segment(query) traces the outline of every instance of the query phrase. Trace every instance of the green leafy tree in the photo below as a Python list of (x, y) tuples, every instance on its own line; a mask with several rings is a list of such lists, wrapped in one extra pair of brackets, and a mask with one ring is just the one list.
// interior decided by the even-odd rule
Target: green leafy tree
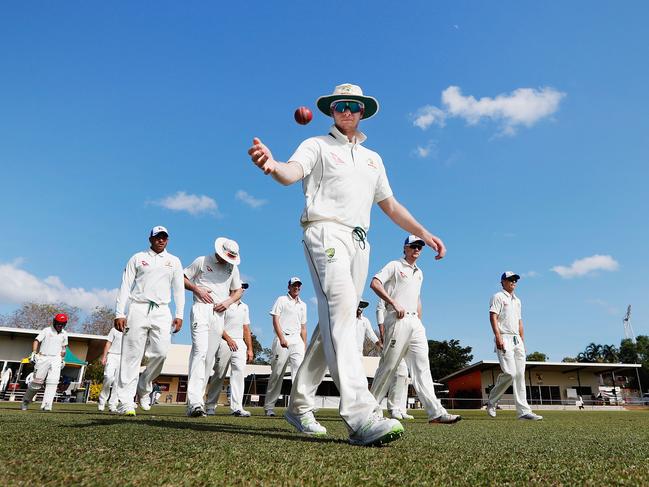
[(544, 353), (536, 351), (531, 353), (526, 356), (526, 360), (529, 361), (545, 362), (548, 360), (548, 356)]
[(271, 349), (269, 348), (264, 348), (255, 335), (251, 334), (252, 339), (253, 351), (253, 364), (262, 365), (270, 365)]
[(439, 379), (449, 374), (467, 366), (474, 357), (471, 353), (472, 349), (470, 346), (464, 347), (461, 346), (459, 340), (454, 339), (447, 341), (442, 341), (428, 340), (429, 356), (431, 374), (434, 379)]
[(55, 314), (64, 313), (68, 316), (68, 324), (66, 328), (69, 331), (77, 331), (79, 324), (79, 320), (80, 308), (63, 303), (46, 304), (40, 303), (28, 302), (22, 304), (20, 308), (9, 314), (2, 317), (3, 326), (28, 329), (41, 329), (51, 324)]
[(565, 356), (562, 360), (563, 363), (574, 363), (578, 362), (578, 359), (576, 357), (572, 357), (568, 356), (566, 358)]

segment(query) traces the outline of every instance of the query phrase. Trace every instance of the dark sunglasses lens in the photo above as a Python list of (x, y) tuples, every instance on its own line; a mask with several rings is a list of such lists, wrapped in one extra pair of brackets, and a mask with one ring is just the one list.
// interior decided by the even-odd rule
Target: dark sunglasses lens
[(414, 245), (409, 245), (410, 248), (416, 250), (421, 250), (423, 247), (420, 245), (412, 244)]
[(334, 108), (335, 112), (343, 113), (347, 109), (349, 109), (351, 113), (356, 113), (361, 112), (362, 106), (359, 102), (349, 101), (342, 101), (335, 103)]

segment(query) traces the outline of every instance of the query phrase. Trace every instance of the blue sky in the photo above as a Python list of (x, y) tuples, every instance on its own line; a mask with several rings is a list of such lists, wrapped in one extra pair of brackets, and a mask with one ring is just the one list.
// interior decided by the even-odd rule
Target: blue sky
[[(475, 359), (494, 358), (487, 312), (489, 296), (499, 289), (499, 273), (510, 269), (523, 274), (518, 291), (523, 302), (528, 350), (544, 351), (554, 360), (579, 353), (590, 341), (619, 344), (625, 307), (632, 304), (635, 334), (649, 334), (647, 189), (649, 45), (646, 3), (563, 2), (358, 2), (241, 2), (227, 5), (207, 2), (5, 4), (0, 9), (0, 215), (5, 237), (0, 240), (0, 312), (8, 313), (25, 300), (64, 300), (87, 307), (112, 303), (124, 264), (133, 253), (146, 247), (148, 229), (161, 223), (171, 230), (169, 249), (187, 266), (196, 256), (211, 252), (215, 236), (236, 238), (242, 250), (241, 272), (252, 281), (248, 296), (252, 325), (265, 347), (271, 345), (272, 329), (268, 311), (292, 274), (304, 277), (310, 331), (317, 321), (312, 288), (300, 246), (301, 187), (280, 187), (252, 165), (246, 153), (253, 136), (258, 136), (284, 161), (304, 138), (326, 132), (331, 120), (316, 112), (312, 124), (298, 127), (291, 115), (300, 104), (314, 108), (316, 98), (344, 82), (356, 83), (381, 103), (380, 113), (360, 127), (369, 136), (366, 145), (382, 155), (395, 196), (448, 245), (448, 257), (436, 263), (429, 252), (422, 255), (424, 320), (430, 339), (456, 339), (473, 347)], [(372, 244), (371, 274), (400, 254), (404, 234), (375, 207), (369, 237)], [(187, 327), (173, 340), (189, 344)]]

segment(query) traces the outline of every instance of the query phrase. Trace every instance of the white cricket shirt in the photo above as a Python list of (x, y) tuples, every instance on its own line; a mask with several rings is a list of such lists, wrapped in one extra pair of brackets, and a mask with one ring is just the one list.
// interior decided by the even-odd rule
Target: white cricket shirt
[(173, 295), (176, 308), (175, 318), (183, 318), (185, 300), (183, 270), (179, 259), (166, 251), (156, 254), (153, 250), (149, 249), (143, 252), (138, 252), (130, 258), (123, 273), (122, 282), (116, 301), (116, 318), (126, 318), (125, 309), (129, 301), (144, 303), (151, 302), (161, 305), (168, 305), (171, 300), (171, 289), (173, 289)]
[[(403, 258), (389, 262), (380, 272), (373, 276), (378, 279), (382, 284), (389, 296), (403, 307), (406, 312), (417, 313), (421, 287), (423, 280), (423, 272), (415, 264), (411, 265)], [(390, 311), (393, 311), (390, 306)]]
[(309, 138), (303, 141), (289, 160), (297, 162), (301, 165), (304, 173), (303, 190), (305, 197), (305, 207), (301, 217), (302, 226), (319, 221), (330, 221), (337, 222), (352, 228), (360, 227), (367, 231), (370, 225), (370, 213), (372, 204), (385, 200), (393, 194), (389, 184), (381, 157), (375, 152), (360, 145), (367, 139), (361, 132), (352, 143), (333, 125), (328, 135)]
[(295, 300), (287, 294), (277, 298), (276, 302), (270, 312), (271, 315), (279, 317), (279, 323), (285, 336), (300, 334), (302, 324), (306, 324), (307, 308), (305, 303), (298, 296)]
[(122, 343), (123, 333), (114, 328), (112, 328), (107, 336), (107, 340), (112, 343), (108, 353), (117, 354), (121, 354), (121, 347)]
[(240, 301), (237, 303), (230, 305), (225, 312), (224, 319), (224, 331), (233, 339), (243, 339), (243, 325), (250, 325), (249, 310), (248, 305)]
[(510, 294), (506, 290), (501, 290), (492, 296), (489, 309), (490, 313), (496, 313), (498, 328), (501, 334), (508, 334), (519, 335), (519, 322), (522, 318), (521, 309), (521, 302), (519, 298)]
[(54, 356), (60, 356), (62, 351), (68, 344), (68, 336), (66, 331), (62, 329), (61, 333), (57, 333), (51, 325), (46, 328), (42, 329), (35, 339), (40, 342), (39, 353), (43, 355)]
[[(222, 264), (218, 263), (214, 255), (197, 257), (189, 266), (184, 269), (185, 276), (195, 285), (209, 289), (214, 303), (219, 303), (227, 299), (230, 295), (230, 291), (240, 289), (241, 287), (241, 281), (238, 266), (227, 263)], [(201, 302), (195, 294), (194, 295), (194, 302)]]
[(379, 341), (379, 339), (374, 331), (368, 318), (362, 316), (356, 319), (356, 341), (357, 347), (362, 353), (363, 349), (364, 342), (366, 337), (374, 344)]

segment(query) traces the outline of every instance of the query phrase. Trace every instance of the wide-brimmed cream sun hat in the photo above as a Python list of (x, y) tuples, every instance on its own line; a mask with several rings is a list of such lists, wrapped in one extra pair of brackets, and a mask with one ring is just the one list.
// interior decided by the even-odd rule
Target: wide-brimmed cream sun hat
[(216, 254), (224, 260), (229, 263), (233, 265), (239, 265), (240, 263), (239, 246), (237, 242), (233, 240), (224, 237), (220, 237), (215, 240), (214, 246)]
[(377, 113), (379, 109), (379, 102), (373, 97), (363, 95), (362, 89), (356, 85), (347, 83), (336, 86), (333, 94), (319, 97), (316, 102), (318, 109), (327, 116), (331, 116), (331, 104), (336, 101), (343, 100), (351, 100), (360, 102), (364, 104), (364, 110), (362, 119), (368, 119)]

